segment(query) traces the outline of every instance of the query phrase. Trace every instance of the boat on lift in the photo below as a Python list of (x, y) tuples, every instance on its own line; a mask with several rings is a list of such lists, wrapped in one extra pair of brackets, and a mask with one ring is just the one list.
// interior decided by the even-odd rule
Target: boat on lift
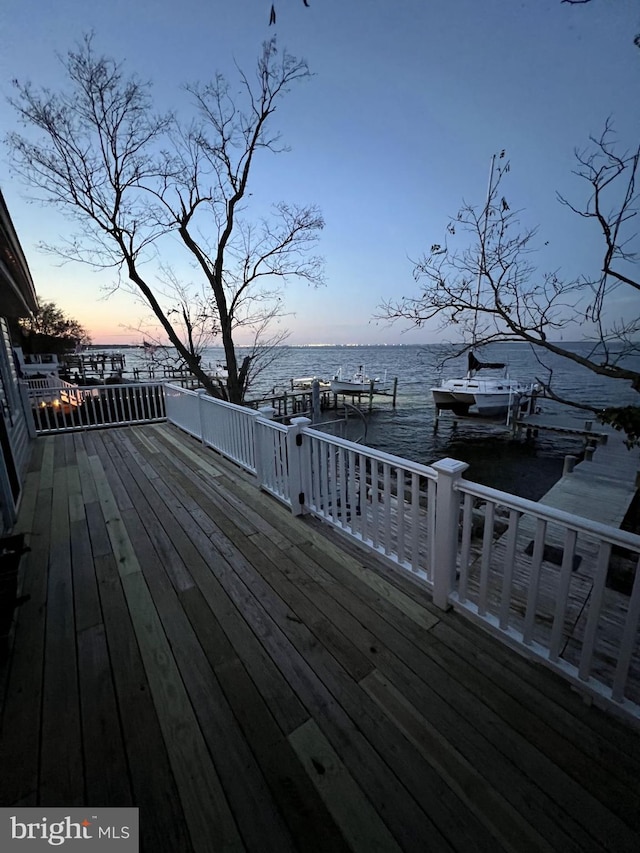
[[(530, 399), (532, 394), (540, 390), (536, 383), (524, 383), (509, 377), (505, 363), (480, 362), (471, 351), (468, 356), (468, 371), (465, 377), (443, 380), (440, 385), (431, 389), (432, 396), (438, 412), (442, 410), (449, 411), (460, 417), (498, 418), (507, 415), (513, 408)], [(482, 370), (492, 370), (493, 374), (481, 377), (477, 374)]]
[(343, 378), (342, 368), (339, 369), (331, 380), (330, 384), (330, 388), (333, 393), (340, 393), (344, 394), (357, 393), (368, 393), (376, 389), (376, 384), (380, 382), (380, 378), (371, 378), (367, 376), (363, 365), (360, 365), (357, 370), (351, 377)]

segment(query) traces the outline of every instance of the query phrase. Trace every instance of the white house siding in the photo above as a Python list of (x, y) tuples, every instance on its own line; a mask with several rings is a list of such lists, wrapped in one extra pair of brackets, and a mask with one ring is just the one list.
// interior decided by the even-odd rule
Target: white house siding
[(2, 448), (2, 462), (0, 470), (1, 533), (7, 532), (14, 524), (21, 493), (22, 483), (30, 452), (30, 434), (27, 419), (31, 415), (25, 411), (16, 373), (7, 321), (0, 317), (0, 410), (6, 430), (6, 435)]

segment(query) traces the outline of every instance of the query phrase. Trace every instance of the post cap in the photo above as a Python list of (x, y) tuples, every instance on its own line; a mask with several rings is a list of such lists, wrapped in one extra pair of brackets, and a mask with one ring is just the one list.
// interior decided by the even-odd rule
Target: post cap
[(432, 464), (431, 467), (435, 469), (438, 473), (451, 476), (460, 475), (469, 468), (469, 464), (461, 461), (450, 458), (445, 458)]
[(270, 406), (263, 406), (258, 409), (258, 414), (264, 418), (268, 419), (272, 419), (276, 412), (276, 409)]

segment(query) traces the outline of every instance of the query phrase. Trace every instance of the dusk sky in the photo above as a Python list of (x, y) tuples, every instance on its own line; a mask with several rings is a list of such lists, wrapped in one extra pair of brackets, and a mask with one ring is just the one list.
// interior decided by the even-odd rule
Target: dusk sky
[[(640, 51), (632, 42), (640, 27), (640, 4), (635, 0), (598, 0), (579, 6), (552, 0), (314, 0), (276, 0), (277, 24), (269, 28), (269, 0), (111, 0), (107, 3), (77, 0), (3, 0), (0, 9), (0, 135), (18, 128), (15, 114), (6, 102), (12, 78), (57, 88), (62, 76), (56, 52), (64, 54), (89, 30), (94, 30), (96, 51), (125, 61), (125, 70), (152, 81), (158, 110), (187, 110), (181, 83), (210, 80), (218, 69), (234, 79), (233, 61), (250, 71), (265, 39), (277, 34), (279, 47), (307, 60), (314, 77), (291, 90), (273, 119), (291, 153), (259, 156), (254, 175), (255, 196), (320, 206), (327, 223), (318, 249), (326, 260), (326, 288), (313, 290), (303, 283), (290, 283), (285, 294), (286, 309), (296, 314), (283, 322), (293, 331), (288, 343), (428, 343), (444, 338), (434, 327), (402, 333), (404, 326), (371, 321), (381, 300), (417, 293), (410, 262), (443, 237), (448, 217), (456, 213), (462, 201), (483, 205), (491, 154), (505, 148), (512, 167), (505, 193), (512, 208), (524, 208), (525, 225), (540, 225), (540, 243), (550, 242), (534, 260), (542, 271), (555, 269), (568, 278), (599, 269), (602, 245), (594, 228), (556, 202), (557, 190), (580, 204), (586, 202), (586, 186), (571, 174), (574, 148), (584, 148), (610, 115), (623, 151), (637, 146), (640, 135)], [(28, 190), (10, 171), (7, 149), (3, 147), (0, 183), (41, 298), (54, 300), (88, 329), (96, 343), (140, 343), (140, 336), (127, 329), (144, 316), (146, 311), (121, 292), (104, 299), (103, 288), (113, 283), (112, 275), (77, 265), (60, 266), (58, 260), (37, 250), (39, 240), (54, 242), (72, 227), (51, 209), (27, 203)], [(638, 298), (620, 305), (624, 312), (640, 313)]]

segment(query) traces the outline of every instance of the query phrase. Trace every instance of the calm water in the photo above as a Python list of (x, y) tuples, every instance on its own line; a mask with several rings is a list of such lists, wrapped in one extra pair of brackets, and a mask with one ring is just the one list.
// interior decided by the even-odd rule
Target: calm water
[[(581, 441), (542, 432), (534, 443), (513, 440), (506, 430), (475, 422), (461, 422), (457, 432), (452, 431), (450, 418), (442, 414), (438, 432), (434, 434), (435, 409), (429, 389), (442, 378), (465, 375), (466, 359), (449, 360), (441, 370), (438, 366), (446, 352), (442, 345), (406, 346), (310, 347), (283, 347), (250, 396), (258, 396), (257, 392), (289, 388), (291, 378), (314, 376), (330, 379), (341, 366), (347, 378), (362, 364), (369, 377), (398, 378), (397, 408), (393, 411), (390, 400), (380, 399), (369, 421), (366, 443), (381, 450), (427, 464), (447, 456), (470, 462), (469, 478), (534, 500), (539, 497), (560, 477), (564, 454), (581, 452)], [(590, 402), (600, 407), (640, 402), (638, 394), (632, 391), (629, 384), (600, 377), (566, 359), (545, 356), (545, 360), (553, 369), (553, 383), (557, 393), (578, 401)], [(548, 377), (527, 344), (497, 344), (482, 350), (483, 360), (507, 362), (511, 376), (525, 382)], [(569, 418), (581, 426), (590, 415), (543, 400), (541, 404), (545, 420), (566, 423)], [(204, 352), (203, 363), (222, 361), (221, 350), (213, 348)], [(588, 345), (572, 344), (572, 350), (588, 354)]]

